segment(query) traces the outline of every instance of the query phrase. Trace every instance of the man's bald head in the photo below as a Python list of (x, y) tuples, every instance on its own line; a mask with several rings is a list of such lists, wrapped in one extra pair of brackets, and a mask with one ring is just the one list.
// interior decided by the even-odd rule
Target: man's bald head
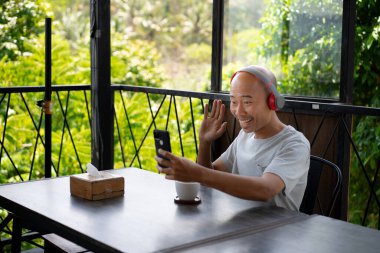
[(250, 66), (244, 67), (238, 70), (231, 78), (231, 85), (232, 85), (234, 78), (242, 73), (246, 73), (254, 77), (259, 82), (264, 85), (268, 95), (268, 106), (273, 110), (277, 110), (283, 108), (285, 103), (285, 100), (277, 90), (277, 81), (275, 75), (271, 71), (264, 67), (256, 65), (252, 65)]

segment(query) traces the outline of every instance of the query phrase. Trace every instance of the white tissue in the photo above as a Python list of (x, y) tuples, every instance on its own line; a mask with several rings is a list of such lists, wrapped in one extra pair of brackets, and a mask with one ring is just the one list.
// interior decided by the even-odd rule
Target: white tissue
[(90, 163), (88, 163), (86, 167), (87, 167), (87, 172), (90, 176), (98, 178), (102, 176), (101, 175), (97, 168)]

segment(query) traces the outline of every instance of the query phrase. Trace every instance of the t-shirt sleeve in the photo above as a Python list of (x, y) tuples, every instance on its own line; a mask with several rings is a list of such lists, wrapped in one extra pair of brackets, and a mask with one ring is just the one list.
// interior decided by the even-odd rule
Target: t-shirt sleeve
[(241, 138), (242, 132), (240, 131), (238, 135), (227, 149), (217, 160), (218, 161), (222, 161), (223, 163), (226, 167), (228, 172), (232, 172), (234, 161), (235, 163), (236, 156), (236, 152), (239, 140)]
[(294, 188), (300, 180), (302, 178), (306, 179), (305, 174), (306, 176), (309, 168), (310, 158), (310, 146), (308, 142), (302, 140), (292, 140), (284, 145), (279, 151), (279, 152), (265, 170), (264, 173), (269, 172), (277, 175), (284, 181), (285, 185), (285, 194), (288, 195)]

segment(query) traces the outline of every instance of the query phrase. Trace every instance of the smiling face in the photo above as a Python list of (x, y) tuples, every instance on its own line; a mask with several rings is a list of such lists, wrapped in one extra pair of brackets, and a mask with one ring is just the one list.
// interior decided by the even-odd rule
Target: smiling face
[(269, 109), (267, 102), (268, 93), (266, 90), (264, 85), (254, 76), (245, 72), (239, 72), (232, 81), (231, 86), (230, 95), (231, 103), (230, 108), (231, 112), (239, 122), (242, 129), (246, 132), (255, 132), (256, 136), (265, 138), (268, 131), (270, 132), (270, 126), (274, 118), (275, 112)]

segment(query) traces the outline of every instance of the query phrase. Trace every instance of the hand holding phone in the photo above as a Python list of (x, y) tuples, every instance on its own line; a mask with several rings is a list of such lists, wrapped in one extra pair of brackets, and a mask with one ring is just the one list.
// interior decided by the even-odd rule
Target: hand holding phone
[[(158, 150), (161, 149), (171, 152), (170, 137), (169, 132), (165, 130), (161, 130), (155, 129), (153, 132), (154, 136), (156, 152), (157, 156), (158, 156), (164, 159), (169, 160), (168, 158), (164, 157), (160, 154), (159, 154)], [(159, 165), (164, 168), (166, 167), (160, 164)]]

